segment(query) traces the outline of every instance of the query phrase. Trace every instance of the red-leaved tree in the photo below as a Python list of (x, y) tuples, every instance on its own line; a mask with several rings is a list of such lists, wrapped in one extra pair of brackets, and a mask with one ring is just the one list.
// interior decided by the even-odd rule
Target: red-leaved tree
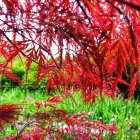
[[(140, 6), (140, 0), (0, 0), (0, 57), (5, 59), (4, 63), (0, 62), (0, 73), (11, 79), (15, 82), (22, 83), (18, 77), (11, 72), (12, 65), (9, 65), (16, 56), (26, 58), (26, 79), (28, 82), (28, 73), (32, 63), (37, 63), (36, 79), (35, 86), (45, 77), (47, 81), (46, 90), (47, 93), (51, 92), (54, 86), (59, 92), (61, 88), (64, 94), (74, 100), (73, 96), (68, 87), (73, 87), (74, 90), (82, 90), (82, 96), (85, 102), (93, 103), (99, 93), (103, 100), (102, 94), (105, 94), (113, 98), (116, 91), (119, 91), (117, 84), (120, 83), (127, 85), (129, 88), (129, 98), (133, 93), (136, 86), (140, 86)], [(122, 74), (130, 75), (129, 81), (125, 81), (122, 77)], [(127, 67), (129, 64), (130, 70)]]
[[(20, 82), (17, 76), (10, 72), (11, 68), (9, 64), (15, 56), (21, 57), (21, 55), (26, 58), (27, 62), (26, 68), (27, 82), (28, 80), (28, 72), (32, 63), (37, 63), (38, 67), (37, 69), (35, 86), (39, 83), (42, 78), (46, 77), (47, 83), (46, 88), (46, 92), (50, 92), (54, 86), (55, 86), (58, 91), (63, 88), (63, 93), (72, 98), (72, 96), (69, 90), (69, 86), (73, 86), (74, 90), (82, 89), (82, 94), (85, 102), (89, 101), (94, 102), (97, 94), (100, 93), (102, 98), (102, 92), (113, 98), (114, 96), (114, 92), (118, 90), (117, 86), (118, 82), (129, 85), (129, 97), (132, 95), (135, 89), (136, 85), (140, 84), (140, 58), (139, 54), (140, 46), (140, 1), (138, 0), (129, 1), (115, 0), (52, 0), (54, 1), (48, 0), (26, 0), (22, 1), (18, 0), (2, 0), (0, 4), (0, 53), (5, 59), (5, 63), (0, 63), (0, 73), (12, 79), (13, 81)], [(121, 78), (123, 73), (131, 75), (129, 82)], [(128, 64), (130, 67), (130, 71), (126, 68)], [(136, 66), (136, 70), (134, 70), (134, 66)]]

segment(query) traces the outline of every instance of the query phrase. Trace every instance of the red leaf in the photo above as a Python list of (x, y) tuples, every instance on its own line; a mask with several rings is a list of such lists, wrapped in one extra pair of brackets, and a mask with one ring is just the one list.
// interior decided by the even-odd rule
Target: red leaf
[(129, 86), (129, 87), (128, 100), (134, 93), (137, 82), (138, 77), (138, 73), (136, 73), (131, 81), (131, 82)]
[(69, 5), (69, 0), (65, 0), (65, 6), (68, 7)]
[(59, 98), (62, 98), (58, 95), (51, 97), (47, 99), (47, 102), (56, 103), (58, 103), (62, 100)]
[(46, 101), (41, 101), (43, 102), (35, 102), (36, 108), (39, 109), (41, 108), (39, 107), (42, 107), (46, 108), (47, 104), (46, 105)]
[(58, 109), (54, 109), (56, 110), (52, 110), (52, 113), (56, 115), (57, 118), (62, 117), (63, 117), (67, 114), (66, 113), (64, 110)]
[(22, 84), (21, 80), (16, 76), (18, 75), (16, 75), (11, 72), (7, 70), (2, 70), (1, 72), (0, 70), (0, 74), (3, 74), (4, 75), (10, 79), (14, 82), (16, 82), (20, 84)]
[(69, 125), (74, 125), (74, 123), (72, 119), (70, 118), (64, 117), (63, 120)]
[(20, 105), (12, 104), (3, 104), (5, 105), (0, 105), (0, 124), (2, 122), (7, 123), (11, 123), (18, 118), (16, 116), (20, 114)]

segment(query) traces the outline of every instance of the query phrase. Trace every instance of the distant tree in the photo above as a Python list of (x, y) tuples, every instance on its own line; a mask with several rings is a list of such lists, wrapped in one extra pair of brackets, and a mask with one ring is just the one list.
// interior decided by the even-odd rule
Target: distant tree
[[(64, 93), (69, 97), (73, 98), (68, 86), (72, 86), (74, 90), (82, 89), (82, 96), (85, 102), (94, 102), (99, 92), (102, 98), (102, 93), (114, 98), (114, 93), (118, 90), (117, 86), (119, 82), (129, 86), (129, 98), (133, 93), (138, 83), (140, 86), (140, 7), (140, 0), (129, 1), (131, 0), (2, 0), (0, 4), (0, 55), (5, 58), (5, 63), (0, 62), (0, 74), (3, 74), (15, 81), (20, 83), (20, 79), (9, 70), (12, 68), (9, 64), (15, 56), (21, 57), (21, 55), (26, 58), (27, 62), (26, 68), (27, 80), (28, 82), (28, 73), (32, 63), (38, 63), (35, 86), (36, 86), (41, 79), (45, 77), (47, 81), (46, 90), (47, 93), (51, 91), (54, 85), (58, 91), (62, 88)], [(130, 75), (130, 80), (126, 81), (122, 77), (123, 73)], [(130, 66), (130, 70), (126, 69), (128, 64)], [(53, 48), (55, 48), (55, 54)]]

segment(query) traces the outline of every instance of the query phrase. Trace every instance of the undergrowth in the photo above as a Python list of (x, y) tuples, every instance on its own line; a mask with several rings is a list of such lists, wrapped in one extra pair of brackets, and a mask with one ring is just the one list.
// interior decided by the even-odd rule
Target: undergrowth
[[(84, 105), (82, 98), (80, 97), (80, 93), (74, 91), (73, 95), (76, 102), (76, 104), (67, 97), (63, 98), (62, 102), (58, 102), (57, 105), (57, 110), (61, 111), (56, 115), (60, 114), (63, 115), (65, 114), (62, 110), (66, 111), (67, 117), (65, 118), (69, 119), (71, 118), (74, 122), (73, 118), (80, 118), (82, 123), (87, 121), (92, 121), (92, 120), (101, 122), (105, 124), (116, 125), (118, 130), (118, 134), (114, 134), (116, 135), (112, 137), (105, 137), (108, 139), (125, 139), (132, 140), (130, 139), (138, 140), (140, 135), (140, 116), (139, 118), (140, 110), (139, 111), (140, 106), (139, 101), (133, 100), (135, 99), (130, 99), (128, 103), (122, 98), (117, 98), (117, 97), (113, 100), (109, 98), (106, 96), (104, 97), (105, 101), (103, 103), (99, 97), (96, 101), (92, 106), (88, 103)], [(7, 91), (6, 90), (1, 93), (0, 97), (0, 101), (1, 105), (10, 103), (11, 104), (26, 104), (23, 108), (21, 112), (21, 115), (19, 115), (19, 119), (22, 123), (27, 121), (29, 119), (34, 115), (35, 115), (37, 108), (37, 103), (40, 103), (39, 111), (44, 112), (44, 108), (42, 106), (43, 101), (48, 100), (48, 98), (50, 98), (55, 95), (57, 96), (60, 94), (56, 93), (52, 93), (49, 95), (44, 94), (41, 90), (37, 90), (33, 92), (29, 92), (28, 90), (24, 90), (19, 88), (15, 88)], [(8, 124), (4, 129), (5, 129), (5, 133), (1, 133), (0, 135), (2, 138), (5, 134), (5, 136), (14, 135), (18, 132), (17, 131), (13, 125), (9, 126)], [(65, 120), (60, 119), (61, 121), (56, 122), (58, 128), (64, 126), (64, 129), (68, 130), (67, 126), (72, 125), (74, 130), (74, 126), (71, 121), (72, 120), (67, 120), (68, 124), (63, 122), (67, 121)], [(45, 109), (46, 113), (50, 111), (50, 107), (49, 107)], [(63, 139), (68, 139), (68, 135), (63, 135)], [(32, 126), (29, 126), (27, 130), (32, 128)], [(84, 116), (85, 117), (85, 121), (83, 121)], [(51, 122), (53, 127), (54, 123)], [(81, 129), (83, 128), (78, 127)], [(87, 135), (84, 136), (87, 137)], [(72, 133), (70, 130), (69, 131)]]

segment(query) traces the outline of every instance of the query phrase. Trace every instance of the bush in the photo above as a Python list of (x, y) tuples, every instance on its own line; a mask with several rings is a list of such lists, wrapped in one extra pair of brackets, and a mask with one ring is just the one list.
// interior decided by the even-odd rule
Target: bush
[[(37, 65), (34, 63), (32, 63), (32, 64), (29, 71), (28, 75), (28, 79), (30, 80), (26, 81), (26, 61), (23, 57), (22, 59), (22, 63), (21, 64), (21, 60), (17, 58), (14, 58), (13, 63), (12, 61), (12, 65), (13, 69), (12, 72), (17, 75), (25, 86), (30, 90), (35, 90), (34, 85), (34, 84), (36, 80), (36, 76), (35, 76), (37, 69)], [(0, 82), (1, 88), (2, 90), (6, 89), (10, 89), (12, 87), (20, 86), (19, 83), (14, 82), (5, 76), (3, 75), (1, 76), (0, 77)], [(45, 77), (44, 79), (40, 81), (38, 85), (37, 84), (36, 89), (43, 89), (41, 90), (45, 89), (46, 85)]]

